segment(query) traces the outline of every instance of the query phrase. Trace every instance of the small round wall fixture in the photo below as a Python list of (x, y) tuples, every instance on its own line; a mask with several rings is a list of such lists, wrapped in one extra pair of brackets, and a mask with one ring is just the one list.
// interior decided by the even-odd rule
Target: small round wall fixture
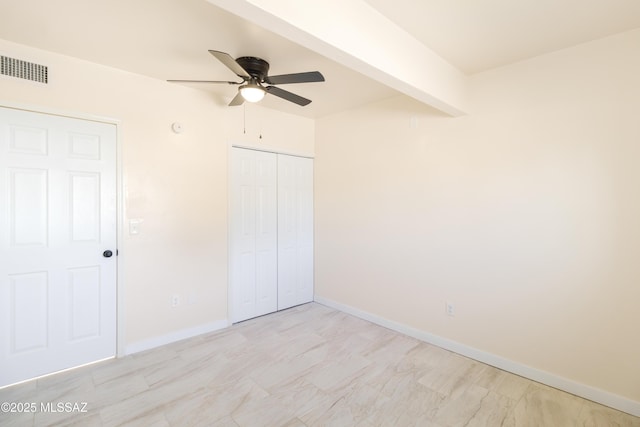
[(181, 134), (184, 130), (183, 125), (177, 122), (174, 122), (171, 126), (172, 131), (177, 134)]

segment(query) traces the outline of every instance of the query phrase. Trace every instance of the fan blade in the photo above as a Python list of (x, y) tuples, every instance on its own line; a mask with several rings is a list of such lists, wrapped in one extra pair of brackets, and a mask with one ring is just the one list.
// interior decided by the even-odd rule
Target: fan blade
[(216, 84), (220, 84), (239, 85), (245, 82), (222, 81), (197, 80), (167, 80), (167, 82), (176, 83), (201, 83)]
[(241, 94), (239, 90), (237, 94), (228, 105), (231, 106), (238, 106), (243, 104), (244, 100), (244, 99)]
[(265, 83), (276, 85), (281, 84), (302, 83), (315, 82), (320, 82), (325, 81), (324, 77), (320, 72), (316, 71), (311, 72), (307, 72), (272, 76), (265, 77)]
[(233, 59), (230, 55), (226, 53), (213, 50), (209, 50), (209, 53), (215, 57), (237, 75), (243, 78), (250, 79), (251, 77), (248, 72)]
[(297, 104), (301, 106), (305, 106), (312, 102), (310, 100), (305, 98), (274, 86), (269, 86), (265, 88), (267, 92), (271, 94)]

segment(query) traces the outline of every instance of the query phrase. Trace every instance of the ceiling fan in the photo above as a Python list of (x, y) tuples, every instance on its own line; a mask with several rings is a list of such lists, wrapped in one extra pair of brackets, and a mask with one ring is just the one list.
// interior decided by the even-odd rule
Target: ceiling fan
[(183, 83), (204, 83), (240, 85), (238, 92), (228, 106), (240, 106), (244, 101), (257, 102), (263, 99), (264, 95), (268, 93), (302, 106), (309, 105), (310, 100), (275, 86), (275, 85), (286, 84), (316, 82), (321, 82), (325, 80), (322, 74), (317, 71), (272, 76), (268, 76), (269, 63), (261, 58), (253, 57), (240, 57), (234, 60), (228, 53), (212, 50), (208, 51), (238, 76), (242, 78), (242, 82), (226, 81), (186, 80), (168, 80), (168, 82)]

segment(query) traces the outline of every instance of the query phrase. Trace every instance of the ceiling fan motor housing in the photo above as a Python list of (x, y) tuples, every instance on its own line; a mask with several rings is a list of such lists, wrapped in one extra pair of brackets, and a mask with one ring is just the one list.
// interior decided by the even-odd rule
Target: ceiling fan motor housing
[(262, 59), (255, 57), (240, 57), (235, 60), (240, 66), (246, 70), (248, 74), (255, 78), (260, 82), (263, 82), (266, 77), (267, 77), (269, 68), (269, 63)]

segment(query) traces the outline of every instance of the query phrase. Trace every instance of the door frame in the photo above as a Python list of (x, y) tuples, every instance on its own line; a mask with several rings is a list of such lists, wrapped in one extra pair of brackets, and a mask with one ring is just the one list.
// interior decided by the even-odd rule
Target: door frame
[(290, 152), (276, 149), (272, 147), (263, 147), (239, 143), (229, 142), (227, 145), (227, 228), (227, 314), (228, 324), (232, 325), (233, 314), (232, 291), (231, 271), (232, 267), (231, 250), (231, 177), (232, 149), (235, 148), (293, 156), (315, 160), (315, 156), (313, 155)]
[(29, 112), (102, 123), (114, 125), (116, 129), (116, 224), (116, 248), (117, 252), (116, 263), (116, 358), (125, 357), (125, 309), (124, 262), (125, 250), (123, 252), (124, 196), (122, 142), (121, 129), (121, 123), (119, 119), (42, 106), (18, 103), (0, 99), (0, 107)]

